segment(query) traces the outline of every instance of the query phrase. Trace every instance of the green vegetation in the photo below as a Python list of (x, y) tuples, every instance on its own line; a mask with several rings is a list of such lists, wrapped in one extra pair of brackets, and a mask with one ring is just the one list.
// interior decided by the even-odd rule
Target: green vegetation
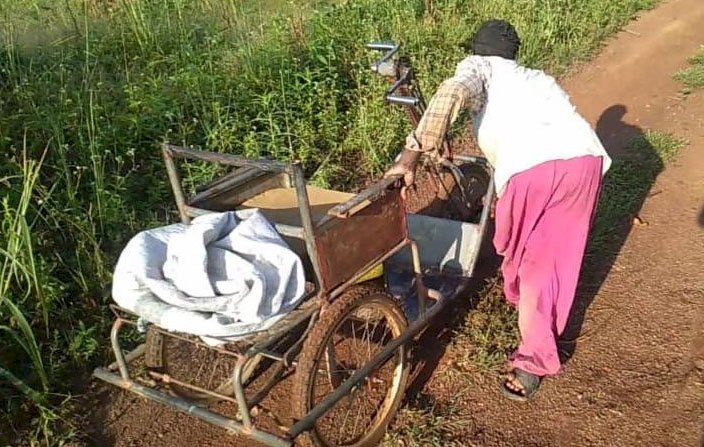
[(704, 47), (702, 47), (696, 54), (689, 59), (690, 67), (682, 70), (675, 74), (675, 79), (683, 83), (685, 88), (684, 93), (690, 93), (694, 90), (704, 87)]
[[(561, 73), (571, 62), (587, 58), (605, 38), (639, 10), (653, 5), (656, 0), (484, 0), (404, 0), (294, 1), (188, 0), (0, 0), (0, 201), (0, 394), (5, 405), (0, 410), (0, 444), (19, 430), (38, 444), (59, 444), (72, 432), (58, 410), (66, 395), (86, 380), (91, 366), (102, 361), (106, 350), (110, 275), (119, 249), (136, 231), (171, 219), (171, 199), (156, 145), (163, 140), (252, 156), (301, 159), (309, 176), (318, 184), (351, 189), (369, 175), (379, 174), (409, 129), (405, 119), (379, 100), (385, 86), (367, 68), (373, 57), (363, 47), (370, 40), (393, 39), (403, 43), (404, 52), (411, 56), (427, 93), (451, 72), (462, 54), (458, 46), (485, 17), (503, 17), (513, 21), (523, 37), (522, 62)], [(213, 174), (194, 164), (190, 173), (198, 180)]]

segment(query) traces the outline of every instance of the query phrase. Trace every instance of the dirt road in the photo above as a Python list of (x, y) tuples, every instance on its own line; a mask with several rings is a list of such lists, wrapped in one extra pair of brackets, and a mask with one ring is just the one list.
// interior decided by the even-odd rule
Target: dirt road
[[(704, 93), (695, 93), (684, 99), (671, 75), (686, 65), (686, 60), (704, 41), (704, 2), (700, 0), (672, 0), (643, 15), (612, 40), (598, 57), (564, 82), (578, 108), (596, 126), (610, 153), (618, 157), (627, 142), (648, 128), (669, 131), (690, 141), (677, 159), (660, 174), (639, 215), (649, 225), (634, 227), (612, 255), (597, 261), (598, 272), (587, 276), (578, 297), (588, 308), (576, 352), (559, 378), (546, 381), (534, 401), (524, 405), (503, 400), (498, 391), (498, 380), (490, 377), (477, 378), (475, 385), (451, 396), (466, 426), (462, 431), (460, 445), (508, 446), (704, 446), (704, 246), (704, 231), (699, 216), (704, 206)], [(164, 408), (120, 393), (113, 395), (113, 408), (97, 410), (93, 417), (100, 429), (94, 441), (99, 445), (132, 446), (232, 446), (224, 432)], [(450, 398), (447, 383), (431, 379), (424, 391), (439, 403)], [(447, 363), (441, 361), (435, 375), (440, 376)]]
[(699, 0), (672, 0), (643, 15), (612, 40), (599, 56), (564, 83), (579, 110), (596, 126), (610, 153), (618, 157), (627, 142), (647, 129), (663, 130), (688, 139), (690, 143), (657, 179), (639, 215), (648, 225), (634, 227), (611, 265), (609, 273), (589, 308), (576, 352), (560, 378), (546, 381), (533, 402), (523, 405), (500, 399), (496, 382), (481, 383), (468, 394), (463, 406), (471, 411), (471, 431), (467, 433), (467, 444), (487, 446), (704, 446), (704, 268), (704, 230), (698, 217), (704, 205), (704, 93), (696, 93), (683, 100), (680, 86), (671, 75), (687, 65), (686, 59), (704, 43), (704, 3)]

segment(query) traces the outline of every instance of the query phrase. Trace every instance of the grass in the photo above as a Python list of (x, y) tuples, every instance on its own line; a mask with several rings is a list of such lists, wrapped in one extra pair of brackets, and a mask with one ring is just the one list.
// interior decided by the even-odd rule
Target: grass
[(460, 435), (466, 432), (471, 424), (471, 419), (460, 412), (458, 407), (453, 405), (442, 406), (425, 403), (420, 403), (420, 406), (428, 409), (421, 409), (407, 406), (400, 410), (381, 444), (386, 447), (413, 446), (444, 447), (457, 447), (474, 445), (468, 441), (466, 436)]
[(687, 94), (697, 89), (704, 87), (704, 47), (702, 47), (696, 54), (689, 59), (690, 67), (682, 70), (675, 74), (675, 79), (683, 83), (684, 87), (684, 93)]
[[(138, 230), (172, 220), (173, 207), (156, 145), (162, 140), (247, 155), (301, 160), (310, 179), (320, 185), (352, 190), (369, 176), (378, 175), (402, 143), (409, 126), (401, 113), (391, 113), (380, 99), (385, 86), (367, 70), (372, 57), (363, 47), (370, 40), (393, 39), (403, 43), (403, 51), (412, 58), (426, 92), (430, 92), (463, 56), (458, 46), (485, 18), (499, 16), (513, 21), (523, 37), (522, 62), (560, 74), (573, 62), (586, 59), (610, 35), (638, 11), (653, 6), (655, 0), (484, 0), (378, 0), (316, 1), (164, 0), (0, 0), (0, 154), (0, 198), (3, 207), (0, 230), (0, 395), (0, 445), (20, 436), (40, 445), (60, 444), (73, 430), (61, 421), (66, 396), (86, 382), (91, 367), (106, 360), (110, 275), (121, 246)], [(213, 169), (194, 164), (188, 166), (194, 182), (213, 176)], [(477, 322), (471, 337), (482, 338), (498, 330), (489, 322)], [(503, 344), (486, 348), (482, 355), (487, 366), (497, 358), (492, 349), (504, 350)], [(486, 302), (486, 314), (494, 312), (494, 302)]]

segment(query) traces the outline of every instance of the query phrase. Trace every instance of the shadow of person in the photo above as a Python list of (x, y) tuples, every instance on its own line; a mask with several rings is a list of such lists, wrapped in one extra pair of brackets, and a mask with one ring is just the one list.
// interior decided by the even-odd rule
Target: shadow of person
[(627, 108), (621, 104), (608, 107), (602, 114), (597, 123), (596, 132), (613, 161), (612, 166), (603, 179), (599, 202), (590, 234), (576, 296), (566, 328), (558, 342), (561, 359), (563, 363), (569, 360), (575, 352), (578, 340), (582, 333), (586, 313), (604, 282), (630, 232), (636, 217), (644, 202), (655, 180), (663, 169), (664, 165), (657, 151), (641, 128), (627, 123), (623, 119), (627, 112)]
[(704, 206), (703, 206), (699, 214), (698, 219), (698, 223), (700, 227), (704, 228)]

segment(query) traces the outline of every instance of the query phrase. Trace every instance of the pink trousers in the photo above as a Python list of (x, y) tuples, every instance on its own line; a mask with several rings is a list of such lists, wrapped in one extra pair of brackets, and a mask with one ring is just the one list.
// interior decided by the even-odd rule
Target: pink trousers
[(510, 179), (496, 205), (495, 215), (496, 227), (494, 242), (497, 253), (504, 257), (502, 269), (506, 299), (517, 307), (521, 340), (519, 347), (511, 356), (510, 366), (541, 376), (556, 374), (561, 370), (556, 341), (564, 329), (573, 303), (588, 235), (600, 189), (602, 174), (602, 157), (587, 156), (572, 159), (547, 162), (515, 175)]

